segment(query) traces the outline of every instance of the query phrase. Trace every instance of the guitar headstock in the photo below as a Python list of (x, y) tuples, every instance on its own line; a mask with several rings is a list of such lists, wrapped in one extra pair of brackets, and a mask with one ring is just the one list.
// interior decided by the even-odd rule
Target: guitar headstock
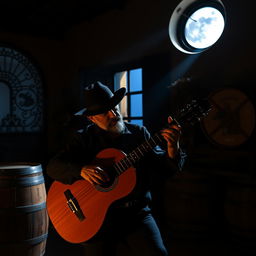
[(194, 125), (196, 122), (200, 122), (202, 118), (206, 116), (210, 111), (212, 107), (208, 100), (204, 98), (205, 99), (195, 99), (193, 100), (189, 103), (184, 106), (178, 113), (175, 117), (175, 120), (182, 126), (186, 124)]

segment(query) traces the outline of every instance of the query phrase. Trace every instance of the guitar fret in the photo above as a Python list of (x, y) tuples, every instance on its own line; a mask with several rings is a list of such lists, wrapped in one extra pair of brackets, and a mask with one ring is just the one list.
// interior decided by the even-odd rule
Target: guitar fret
[[(160, 141), (158, 142), (162, 142), (163, 139), (161, 135), (157, 134), (155, 134), (155, 137)], [(160, 136), (161, 136), (161, 137), (160, 138)]]
[(132, 166), (136, 161), (133, 159), (132, 154), (133, 153), (131, 153), (126, 157), (130, 160), (129, 161), (131, 164)]
[(155, 145), (154, 140), (153, 142), (152, 137), (149, 141), (149, 144), (152, 149)]
[(146, 141), (147, 144), (150, 148), (151, 150), (152, 147), (149, 140)]
[(140, 156), (138, 153), (138, 149), (137, 148), (133, 151), (136, 156), (136, 160), (138, 160)]
[(133, 163), (131, 160), (130, 158), (129, 160), (129, 154), (126, 158), (129, 164), (130, 167), (131, 165), (132, 167)]
[(124, 160), (126, 159), (123, 159), (120, 161), (123, 166), (124, 164), (125, 169), (124, 167), (124, 170), (128, 168), (130, 166), (128, 166), (126, 161)]
[(138, 158), (142, 157), (140, 155), (140, 153), (137, 147), (135, 151), (135, 152)]
[(120, 175), (127, 169), (132, 166), (133, 163), (132, 162), (128, 157), (127, 155), (126, 157), (122, 159), (118, 162), (116, 162), (114, 166), (118, 175)]
[(125, 170), (125, 166), (123, 165), (122, 161), (123, 160), (119, 161), (119, 163), (121, 166), (121, 170), (124, 171)]
[(147, 140), (145, 143), (145, 145), (147, 149), (147, 151), (150, 151), (152, 148), (150, 144), (150, 142), (149, 144)]
[(151, 137), (151, 141), (155, 144), (152, 146), (156, 146), (157, 144), (154, 139), (154, 137)]
[(135, 151), (136, 150), (132, 151), (131, 155), (133, 159), (134, 162), (138, 161), (137, 160), (137, 154), (136, 156)]
[(117, 162), (115, 165), (114, 163), (114, 168), (116, 171), (119, 176), (121, 173), (122, 173), (117, 164), (118, 164)]
[(126, 159), (122, 159), (121, 161), (125, 168), (125, 170), (128, 169), (129, 166), (128, 166), (126, 161), (124, 160)]
[(136, 155), (134, 154), (134, 150), (133, 152), (132, 150), (131, 155), (133, 162), (136, 162)]
[(124, 158), (124, 159), (126, 162), (127, 168), (131, 167), (132, 165), (132, 163), (131, 163), (129, 158), (127, 157)]
[(145, 144), (144, 142), (141, 146), (144, 148), (145, 152), (147, 152), (147, 148), (148, 149)]
[(139, 151), (142, 157), (144, 154), (140, 147), (138, 147), (138, 151)]
[(136, 153), (137, 158), (138, 160), (140, 156), (138, 150), (138, 149), (137, 147), (134, 151), (135, 155)]
[(121, 164), (120, 165), (120, 161), (116, 163), (118, 167), (120, 175), (123, 171), (123, 168)]

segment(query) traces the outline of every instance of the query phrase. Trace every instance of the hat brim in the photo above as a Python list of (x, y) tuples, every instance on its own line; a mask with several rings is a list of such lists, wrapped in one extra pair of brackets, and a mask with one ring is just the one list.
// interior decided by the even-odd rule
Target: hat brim
[(77, 112), (76, 115), (87, 115), (87, 116), (100, 114), (105, 112), (113, 108), (118, 104), (119, 104), (121, 100), (122, 100), (126, 93), (126, 89), (123, 87), (113, 93), (113, 97), (111, 97), (111, 98), (106, 106), (103, 107), (93, 111), (88, 110), (90, 109), (85, 108)]

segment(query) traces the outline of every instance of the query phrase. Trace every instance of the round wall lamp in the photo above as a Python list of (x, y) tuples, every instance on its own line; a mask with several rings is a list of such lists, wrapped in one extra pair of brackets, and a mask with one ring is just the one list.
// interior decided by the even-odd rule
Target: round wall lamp
[(184, 53), (193, 54), (199, 53), (206, 50), (216, 43), (222, 34), (225, 26), (226, 15), (225, 8), (223, 4), (220, 0), (183, 0), (175, 9), (171, 17), (169, 25), (169, 34), (171, 41), (176, 48)]

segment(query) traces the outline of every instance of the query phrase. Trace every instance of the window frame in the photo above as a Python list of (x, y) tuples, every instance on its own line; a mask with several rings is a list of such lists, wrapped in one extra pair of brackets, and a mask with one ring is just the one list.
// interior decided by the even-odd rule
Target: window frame
[[(126, 94), (127, 106), (126, 105), (127, 111), (124, 111), (128, 114), (127, 115), (126, 117), (124, 114), (123, 119), (128, 122), (132, 122), (134, 120), (141, 120), (141, 122), (142, 126), (144, 121), (143, 108), (144, 94), (143, 85), (143, 68), (141, 67), (137, 67), (135, 68), (123, 69), (123, 70), (118, 72), (118, 71), (114, 73), (114, 76), (119, 73), (126, 72), (126, 90), (127, 90)], [(131, 85), (130, 80), (130, 72), (133, 70), (138, 70), (136, 69), (141, 69), (141, 80), (142, 86), (141, 90), (135, 91), (131, 91), (130, 89)], [(142, 97), (142, 102), (141, 106), (142, 116), (131, 116), (131, 96), (133, 95), (141, 95)], [(117, 86), (116, 81), (116, 79), (114, 79), (115, 83), (114, 85), (115, 89), (117, 89), (121, 88), (120, 83)], [(119, 105), (121, 113), (122, 112), (121, 105), (120, 103)]]

